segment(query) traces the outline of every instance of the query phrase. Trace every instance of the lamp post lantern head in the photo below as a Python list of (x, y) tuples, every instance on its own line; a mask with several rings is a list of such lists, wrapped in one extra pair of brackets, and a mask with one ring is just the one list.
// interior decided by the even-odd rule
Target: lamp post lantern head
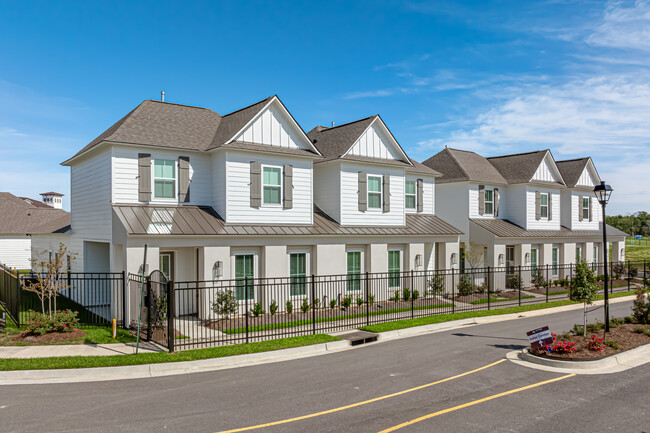
[(596, 186), (594, 189), (594, 193), (596, 196), (600, 204), (603, 206), (607, 204), (610, 198), (613, 191), (610, 185), (605, 184), (605, 182), (601, 180), (601, 184)]

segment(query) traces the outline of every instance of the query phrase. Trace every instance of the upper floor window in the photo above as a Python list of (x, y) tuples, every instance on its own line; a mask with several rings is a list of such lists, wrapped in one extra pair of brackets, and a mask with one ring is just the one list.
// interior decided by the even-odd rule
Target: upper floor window
[(281, 167), (273, 167), (265, 166), (263, 169), (263, 204), (281, 204), (281, 198), (282, 194)]
[(485, 189), (484, 194), (484, 213), (490, 215), (494, 214), (494, 195), (493, 197), (494, 191), (491, 189)]
[(416, 209), (416, 181), (408, 181), (407, 179), (405, 189), (405, 207), (408, 209)]
[(176, 161), (172, 160), (155, 159), (154, 162), (154, 198), (167, 198), (174, 199), (176, 196)]
[(368, 204), (368, 208), (381, 209), (382, 201), (382, 176), (371, 176), (369, 175), (367, 179), (368, 187), (368, 198), (367, 202)]
[(549, 210), (548, 205), (548, 193), (541, 193), (540, 196), (540, 214), (541, 218), (548, 218), (548, 214)]
[(590, 198), (588, 197), (583, 197), (581, 206), (581, 210), (583, 219), (588, 220), (589, 220), (590, 202), (589, 204)]

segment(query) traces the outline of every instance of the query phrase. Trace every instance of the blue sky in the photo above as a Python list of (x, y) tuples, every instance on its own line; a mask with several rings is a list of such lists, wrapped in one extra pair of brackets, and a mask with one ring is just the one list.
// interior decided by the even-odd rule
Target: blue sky
[(58, 165), (145, 99), (158, 99), (164, 89), (167, 101), (207, 107), (224, 114), (277, 93), (306, 132), (317, 124), (344, 123), (379, 112), (409, 155), (421, 162), (446, 146), (474, 150), (487, 156), (549, 147), (557, 160), (591, 155), (602, 177), (615, 188), (608, 214), (650, 210), (650, 2), (532, 1), (462, 2), (438, 1), (393, 1), (143, 2), (4, 1), (0, 6), (0, 190), (37, 198), (39, 193), (50, 189), (69, 195), (69, 168)]

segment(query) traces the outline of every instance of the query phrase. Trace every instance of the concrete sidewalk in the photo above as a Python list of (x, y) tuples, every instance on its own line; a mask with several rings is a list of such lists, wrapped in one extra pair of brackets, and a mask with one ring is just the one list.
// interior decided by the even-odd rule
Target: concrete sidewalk
[[(88, 344), (66, 345), (21, 346), (12, 346), (0, 347), (0, 359), (7, 358), (35, 358), (54, 357), (77, 356), (104, 356), (130, 354), (135, 354), (136, 347), (136, 343), (117, 343), (113, 344), (106, 344), (94, 345)], [(145, 342), (141, 342), (139, 346), (139, 353), (148, 353), (164, 351), (164, 349), (154, 344)]]

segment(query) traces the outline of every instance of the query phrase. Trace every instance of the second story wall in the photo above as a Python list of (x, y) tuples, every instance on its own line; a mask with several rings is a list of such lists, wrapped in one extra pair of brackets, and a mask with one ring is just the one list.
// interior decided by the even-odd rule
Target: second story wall
[(314, 164), (314, 202), (320, 209), (336, 221), (340, 223), (341, 217), (341, 185), (340, 164), (337, 162)]
[(71, 166), (71, 225), (74, 235), (88, 240), (103, 241), (111, 241), (112, 226), (111, 193), (111, 156), (109, 148), (104, 148), (90, 153)]
[[(602, 219), (602, 210), (600, 205), (592, 192), (568, 189), (562, 192), (563, 219), (561, 223), (572, 230), (599, 230)], [(583, 208), (583, 201), (587, 201), (587, 205)]]
[[(405, 188), (405, 176), (404, 169), (377, 165), (340, 162), (341, 190), (340, 198), (341, 204), (341, 224), (361, 226), (370, 225), (394, 225), (401, 226), (405, 224), (404, 194)], [(369, 209), (365, 211), (359, 211), (359, 172), (363, 172), (370, 176), (376, 176), (381, 177), (385, 175), (390, 176), (390, 210), (387, 212), (382, 209)], [(382, 196), (386, 193), (382, 188)]]
[[(523, 227), (529, 230), (560, 230), (561, 224), (561, 201), (560, 190), (558, 189), (535, 185), (527, 185), (525, 193), (526, 225)], [(538, 208), (537, 199), (537, 192), (540, 194), (543, 208), (544, 196), (548, 197), (549, 204), (547, 204), (547, 210), (546, 214), (550, 216), (545, 217), (543, 209), (539, 220), (537, 217)]]
[[(288, 224), (309, 224), (313, 223), (312, 172), (312, 159), (282, 155), (274, 155), (263, 153), (229, 151), (226, 156), (226, 179), (227, 185), (225, 219), (229, 223)], [(280, 204), (265, 204), (264, 199), (264, 188), (260, 185), (262, 193), (262, 204), (258, 207), (251, 206), (251, 162), (260, 162), (263, 171), (266, 166), (280, 169), (281, 175), (285, 164), (291, 165), (293, 169), (293, 201), (291, 209), (284, 209), (281, 198)], [(286, 186), (282, 180), (282, 191)]]
[(457, 182), (453, 183), (436, 184), (436, 214), (444, 220), (453, 225), (464, 233), (460, 238), (466, 240), (469, 233), (469, 221), (468, 217), (469, 213), (469, 182)]
[[(416, 208), (407, 208), (405, 204), (406, 213), (435, 214), (435, 182), (433, 177), (421, 176), (414, 174), (407, 174), (406, 181), (416, 182)], [(422, 178), (423, 190), (422, 212), (417, 212), (417, 180)], [(406, 191), (405, 196), (406, 198)]]
[[(496, 217), (502, 219), (508, 219), (508, 201), (506, 195), (506, 187), (502, 186), (486, 184), (480, 184), (468, 183), (469, 199), (469, 218), (486, 219), (491, 219)], [(483, 214), (479, 212), (481, 194), (483, 194), (484, 209)], [(498, 215), (495, 213), (498, 206)], [(487, 195), (485, 191), (491, 192)], [(497, 194), (498, 196), (498, 204), (497, 201)], [(489, 199), (491, 195), (491, 202)]]
[[(112, 182), (113, 186), (112, 197), (113, 203), (143, 203), (138, 201), (138, 153), (147, 153), (151, 155), (152, 195), (149, 204), (174, 205), (179, 203), (178, 194), (178, 182), (179, 178), (178, 161), (180, 156), (189, 156), (190, 201), (185, 204), (208, 205), (211, 201), (211, 161), (209, 155), (196, 152), (179, 150), (171, 150), (156, 148), (112, 145)], [(155, 192), (155, 170), (154, 166), (156, 160), (172, 161), (174, 165), (175, 187), (175, 198), (157, 198)]]

